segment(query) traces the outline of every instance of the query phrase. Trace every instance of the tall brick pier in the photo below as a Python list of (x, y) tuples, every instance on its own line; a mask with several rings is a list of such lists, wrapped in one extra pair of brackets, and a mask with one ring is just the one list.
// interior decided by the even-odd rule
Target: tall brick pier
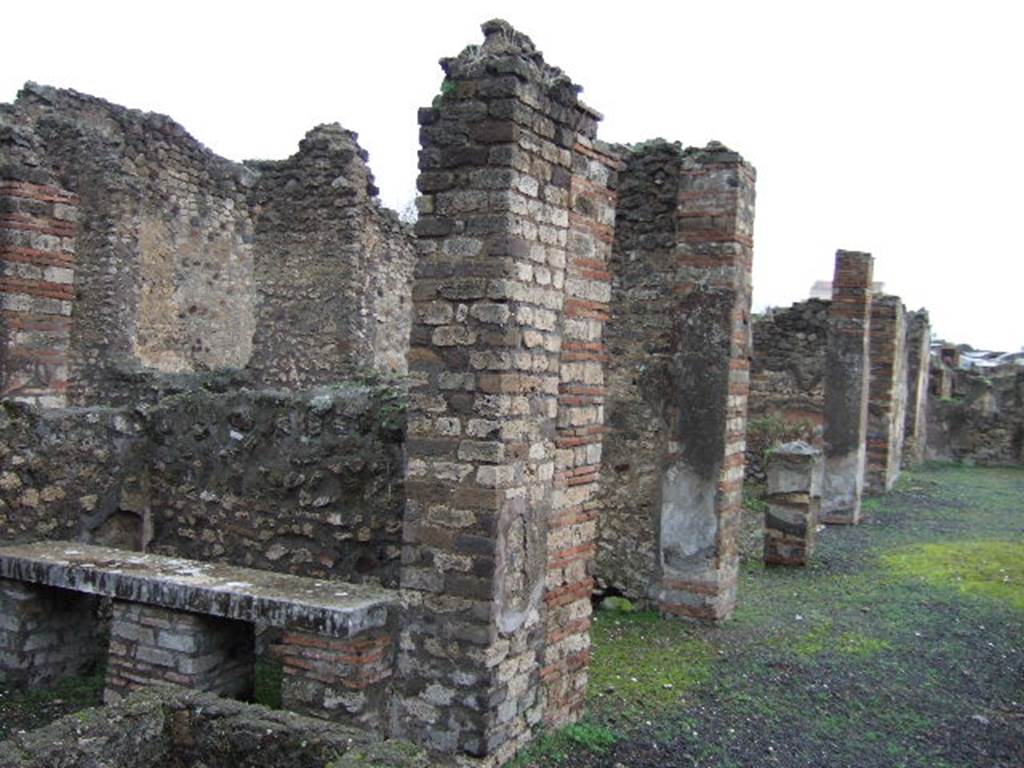
[(928, 312), (924, 308), (907, 314), (907, 401), (904, 433), (903, 466), (913, 466), (922, 462), (925, 456), (926, 442), (926, 414), (928, 393), (931, 335)]
[(533, 735), (551, 698), (550, 722), (565, 722), (578, 714), (589, 648), (589, 569), (594, 533), (591, 493), (599, 459), (602, 412), (601, 329), (608, 299), (607, 252), (612, 201), (608, 191), (614, 160), (594, 142), (598, 115), (577, 100), (578, 88), (560, 71), (546, 64), (529, 39), (501, 21), (484, 24), (485, 42), (441, 63), (447, 77), (433, 107), (420, 111), (421, 135), (418, 259), (413, 289), (414, 315), (409, 362), (411, 386), (402, 585), (411, 600), (401, 639), (394, 730), (438, 750), (505, 761)]
[(826, 355), (824, 432), (826, 461), (822, 511), (823, 522), (854, 524), (859, 522), (865, 470), (865, 443), (868, 408), (869, 374), (869, 334), (871, 318), (873, 259), (869, 253), (838, 250), (836, 255), (832, 300), (829, 311), (829, 330)]
[(870, 373), (865, 488), (868, 493), (881, 494), (890, 490), (898, 478), (901, 466), (904, 437), (907, 397), (906, 363), (907, 359), (905, 311), (902, 301), (896, 296), (875, 296), (872, 302), (870, 336)]
[(673, 288), (680, 301), (673, 341), (671, 371), (674, 385), (670, 390), (671, 425), (661, 488), (658, 603), (663, 613), (716, 621), (728, 618), (735, 607), (738, 560), (738, 530), (744, 468), (746, 403), (749, 391), (751, 271), (752, 266), (755, 172), (737, 153), (713, 141), (705, 149), (689, 148), (683, 153), (677, 213), (678, 281)]
[(716, 621), (729, 617), (735, 602), (738, 521), (743, 471), (746, 406), (749, 383), (749, 314), (755, 172), (739, 155), (717, 143), (688, 150), (661, 140), (638, 145), (630, 152), (620, 180), (614, 255), (612, 317), (609, 326), (609, 428), (602, 489), (602, 528), (597, 568), (601, 586), (653, 604), (666, 614)]

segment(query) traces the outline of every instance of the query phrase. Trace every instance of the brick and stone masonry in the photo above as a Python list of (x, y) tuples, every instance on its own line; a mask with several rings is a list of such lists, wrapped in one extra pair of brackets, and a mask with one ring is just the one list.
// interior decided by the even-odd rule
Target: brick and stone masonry
[(902, 460), (907, 396), (905, 311), (901, 301), (897, 296), (883, 295), (873, 297), (871, 310), (870, 339), (870, 376), (867, 433), (865, 489), (870, 494), (881, 494), (890, 490), (898, 478)]
[(903, 465), (908, 468), (919, 464), (925, 460), (927, 436), (927, 413), (929, 386), (929, 368), (931, 335), (928, 311), (921, 309), (907, 314), (906, 332), (907, 344), (907, 367), (906, 371), (907, 393), (903, 454)]
[(770, 450), (766, 459), (767, 486), (766, 493), (764, 560), (767, 565), (806, 565), (813, 553), (820, 509), (824, 467), (824, 460), (821, 450), (801, 441), (784, 444)]
[(670, 366), (677, 298), (673, 290), (677, 267), (675, 257), (681, 146), (657, 140), (636, 146), (625, 154), (625, 166), (620, 175), (611, 271), (613, 275), (611, 314), (605, 333), (608, 352), (606, 414), (607, 431), (604, 442), (600, 483), (600, 519), (597, 558), (598, 591), (619, 594), (647, 603), (653, 600), (652, 587), (657, 582), (659, 497), (669, 428), (667, 399), (670, 391)]
[(545, 685), (545, 722), (555, 727), (575, 721), (583, 711), (590, 653), (591, 596), (594, 588), (593, 567), (596, 549), (605, 396), (604, 366), (607, 356), (603, 336), (610, 303), (610, 262), (614, 232), (616, 174), (621, 165), (618, 155), (609, 147), (580, 134), (574, 149), (569, 195), (570, 208), (561, 359), (554, 502), (548, 530), (548, 567), (546, 595), (547, 625), (542, 674)]
[(750, 348), (749, 313), (755, 173), (737, 154), (714, 142), (701, 150), (655, 140), (631, 149), (620, 179), (613, 266), (612, 316), (609, 325), (609, 430), (604, 461), (598, 578), (601, 587), (656, 604), (663, 613), (707, 620), (725, 619), (734, 607), (737, 563), (736, 531), (741, 493)]
[(104, 701), (117, 701), (129, 692), (160, 682), (175, 684), (192, 689), (214, 692), (222, 696), (239, 698), (251, 695), (253, 689), (254, 651), (254, 631), (251, 623), (114, 599)]
[(74, 301), (75, 241), (78, 198), (71, 193), (52, 185), (12, 179), (0, 179), (0, 395), (46, 407), (65, 406), (68, 375), (68, 354), (72, 309)]
[(67, 590), (0, 578), (0, 681), (9, 687), (47, 685), (63, 677), (82, 673), (96, 662), (100, 654), (95, 598)]
[(679, 281), (672, 288), (680, 300), (673, 341), (670, 433), (661, 488), (658, 604), (663, 613), (713, 621), (729, 618), (735, 606), (738, 559), (738, 531), (744, 469), (746, 404), (749, 390), (751, 273), (753, 245), (755, 170), (737, 154), (713, 141), (705, 149), (689, 148), (683, 152), (677, 213), (678, 223), (676, 252)]
[(836, 254), (832, 302), (830, 306), (825, 386), (825, 478), (822, 505), (822, 520), (827, 523), (852, 524), (859, 522), (865, 470), (865, 448), (869, 379), (869, 331), (871, 319), (873, 260), (869, 253), (839, 250)]
[[(560, 376), (574, 146), (596, 133), (597, 115), (577, 101), (578, 90), (561, 71), (546, 64), (529, 39), (499, 20), (484, 25), (485, 42), (441, 63), (447, 77), (433, 107), (420, 111), (421, 134), (418, 257), (413, 288), (414, 317), (409, 356), (410, 390), (406, 484), (407, 502), (401, 582), (410, 600), (400, 638), (393, 731), (437, 749), (504, 762), (529, 740), (544, 715), (545, 596), (549, 562), (548, 526), (552, 513), (558, 421), (561, 385), (577, 383), (576, 375)], [(582, 284), (602, 280), (578, 274), (580, 297), (600, 303), (607, 292)], [(560, 685), (549, 675), (548, 690)]]
[(352, 638), (332, 638), (301, 631), (287, 631), (273, 647), (274, 655), (281, 661), (283, 673), (281, 697), (282, 706), (288, 710), (356, 724), (379, 733), (386, 729), (387, 723), (383, 715), (387, 710), (386, 699), (394, 661), (393, 629), (388, 627), (363, 633)]

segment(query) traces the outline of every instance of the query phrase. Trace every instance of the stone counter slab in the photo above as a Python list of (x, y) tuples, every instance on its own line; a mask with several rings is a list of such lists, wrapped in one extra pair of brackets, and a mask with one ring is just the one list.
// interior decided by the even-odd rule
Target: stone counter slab
[(179, 610), (306, 631), (338, 638), (350, 637), (387, 624), (389, 611), (398, 605), (398, 593), (377, 587), (313, 579), (220, 564), (147, 554), (68, 542), (42, 542), (0, 548), (0, 577)]

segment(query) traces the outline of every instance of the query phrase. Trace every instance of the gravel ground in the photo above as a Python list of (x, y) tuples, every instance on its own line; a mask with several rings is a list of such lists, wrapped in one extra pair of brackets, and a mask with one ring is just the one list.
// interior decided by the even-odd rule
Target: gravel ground
[(891, 494), (867, 502), (868, 521), (856, 527), (831, 527), (822, 532), (814, 564), (804, 569), (766, 568), (759, 562), (758, 515), (751, 512), (744, 531), (744, 562), (736, 617), (720, 628), (695, 627), (646, 614), (597, 611), (589, 711), (583, 723), (546, 737), (516, 762), (518, 766), (617, 767), (715, 766), (723, 768), (754, 766), (879, 768), (975, 766), (989, 768), (1024, 767), (1024, 471), (932, 466), (905, 475)]

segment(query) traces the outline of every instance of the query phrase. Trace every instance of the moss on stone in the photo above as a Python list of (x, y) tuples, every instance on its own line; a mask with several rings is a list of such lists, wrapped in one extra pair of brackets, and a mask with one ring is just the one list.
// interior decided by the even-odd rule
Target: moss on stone
[(932, 586), (956, 590), (961, 593), (1000, 602), (1024, 612), (1024, 541), (980, 540), (958, 540), (958, 541), (925, 543), (904, 547), (884, 555), (882, 559), (893, 572), (903, 577), (917, 579)]

